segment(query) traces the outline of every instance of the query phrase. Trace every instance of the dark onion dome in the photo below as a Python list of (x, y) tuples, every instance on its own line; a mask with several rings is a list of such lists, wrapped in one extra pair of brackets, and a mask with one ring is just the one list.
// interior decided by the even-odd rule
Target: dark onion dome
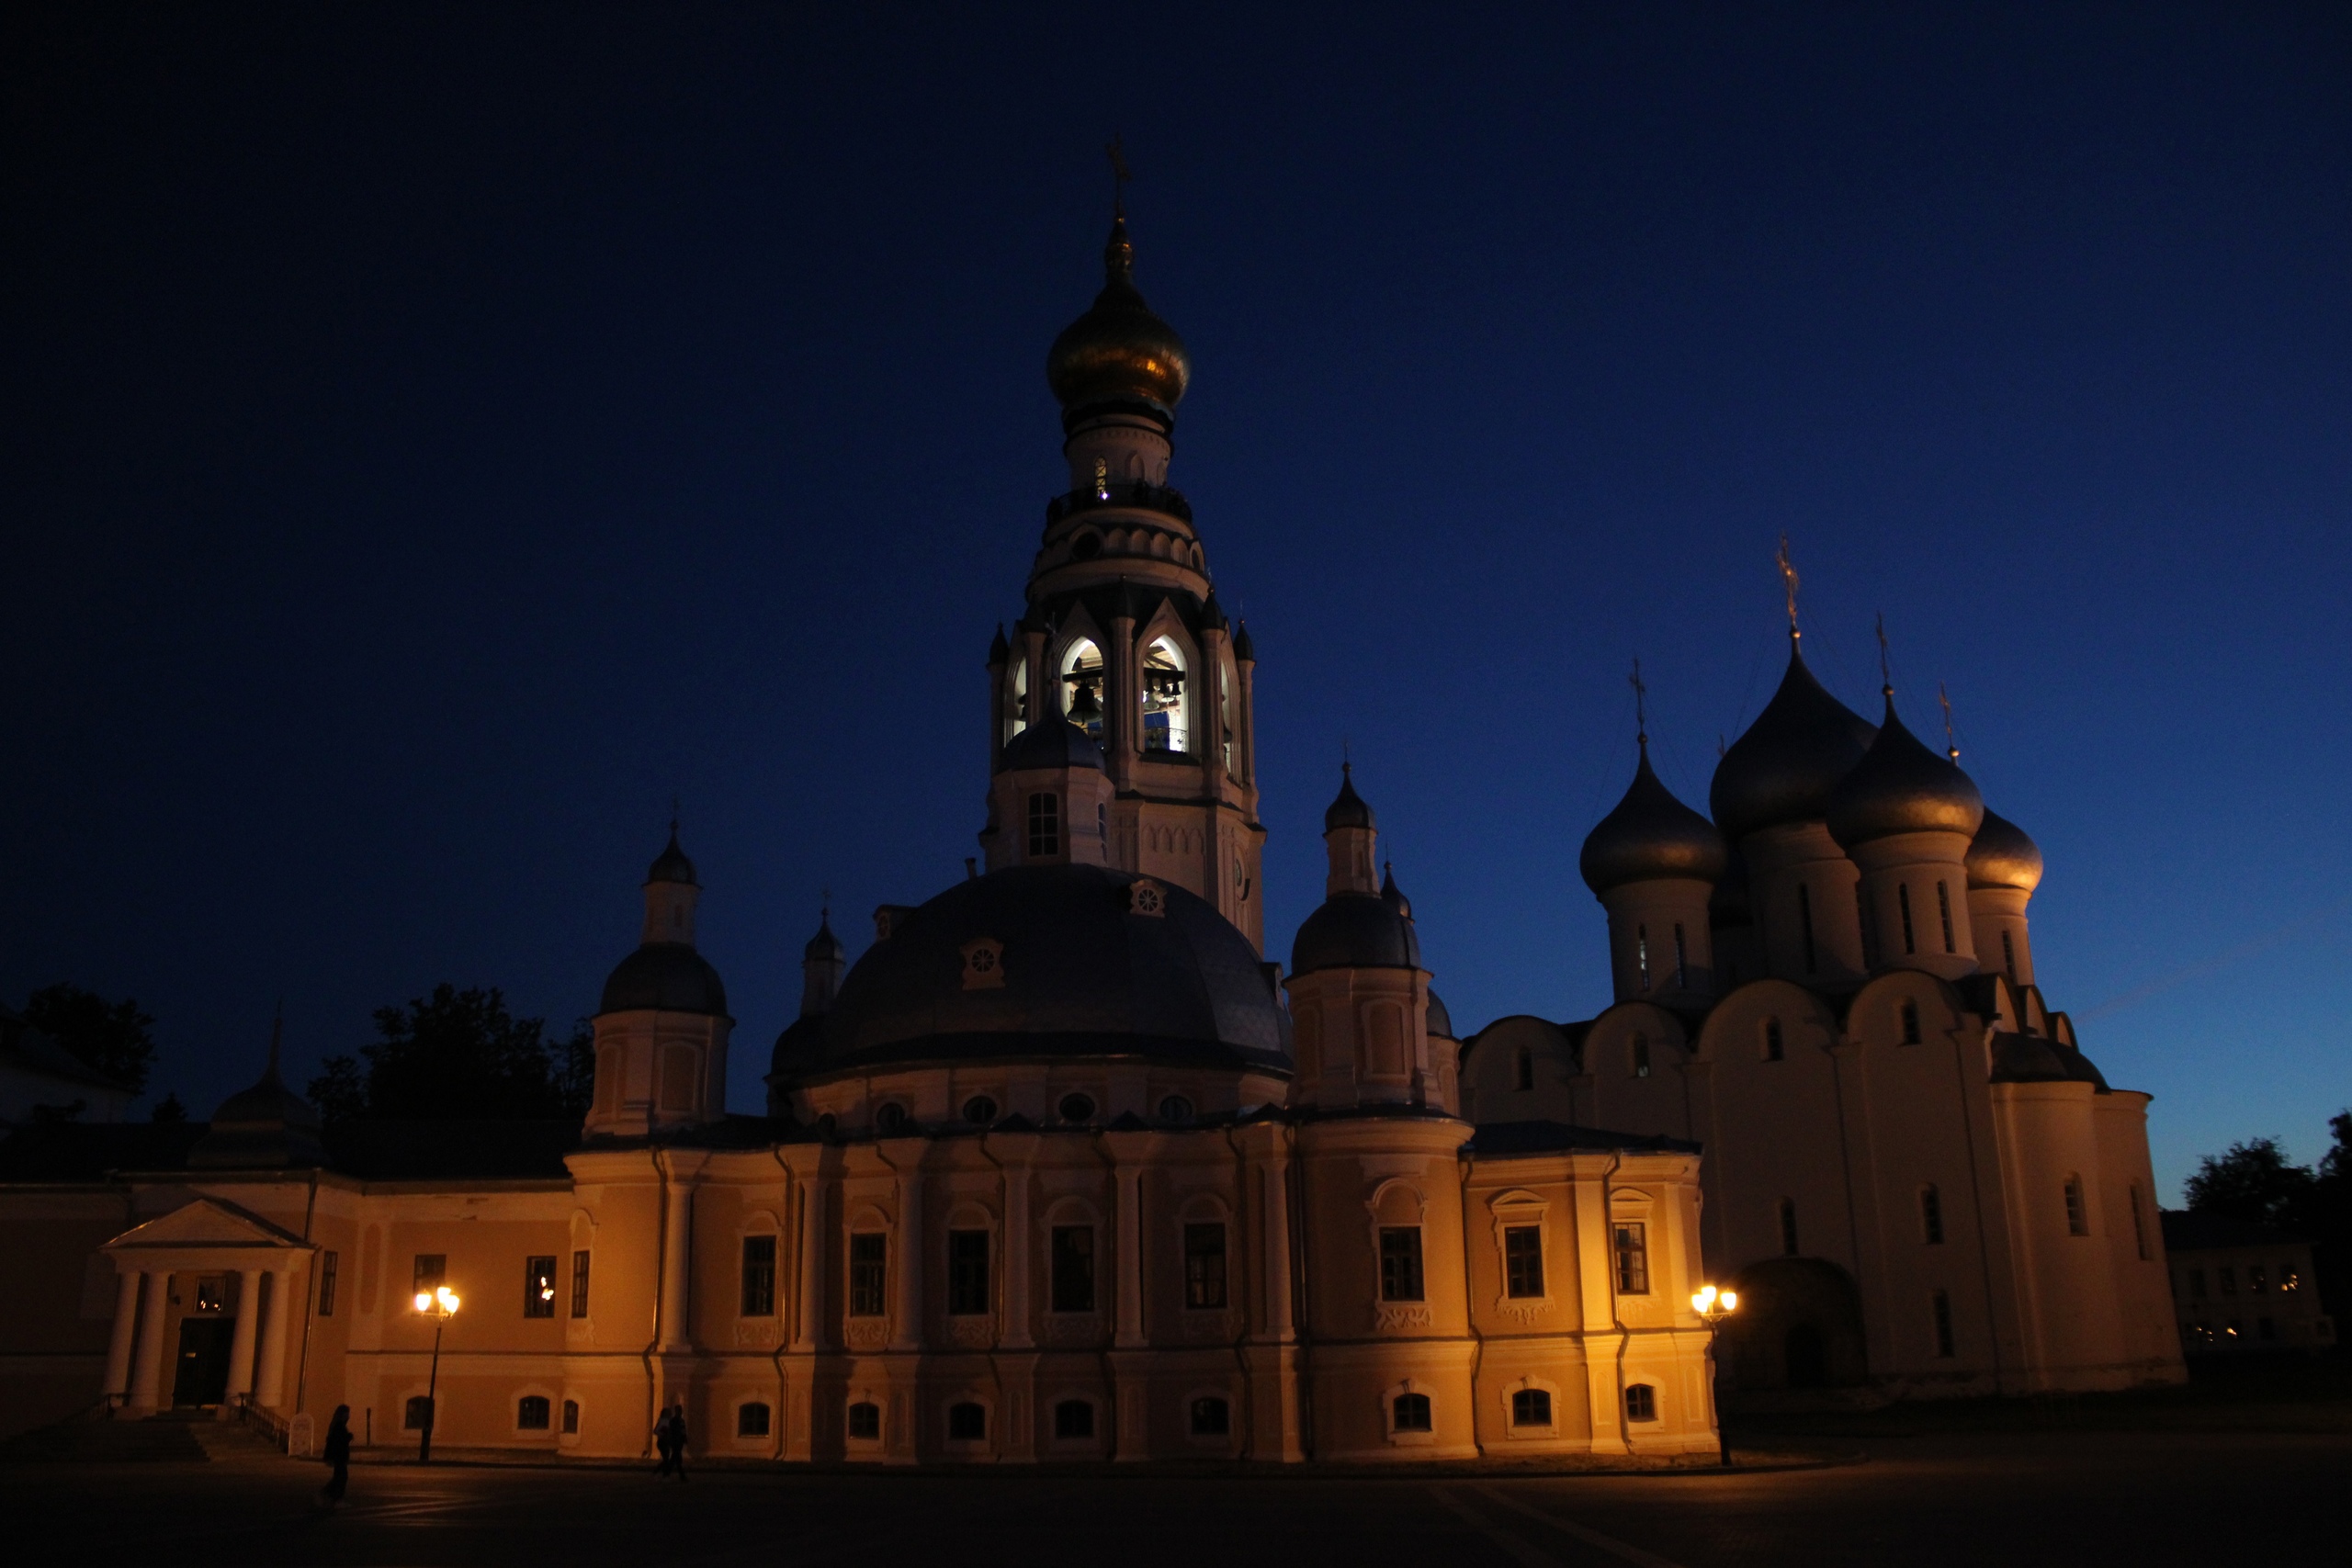
[(1722, 834), (1709, 819), (1683, 804), (1657, 776), (1648, 759), (1645, 739), (1641, 742), (1635, 776), (1622, 800), (1589, 833), (1580, 852), (1579, 870), (1585, 881), (1597, 896), (1630, 883), (1679, 877), (1714, 883), (1724, 871), (1728, 852)]
[(1183, 394), (1190, 376), (1189, 354), (1175, 330), (1150, 310), (1132, 283), (1133, 249), (1127, 238), (1124, 215), (1115, 217), (1104, 252), (1106, 284), (1090, 309), (1059, 334), (1049, 351), (1047, 372), (1050, 386), (1069, 421), (1094, 408), (1140, 404), (1168, 420)]
[(1964, 860), (1970, 887), (2012, 888), (2030, 893), (2036, 889), (2045, 871), (2042, 854), (2035, 841), (2019, 827), (1987, 808)]
[(683, 943), (657, 942), (642, 945), (615, 966), (604, 987), (599, 1013), (655, 1010), (665, 1011), (727, 1016), (724, 987), (717, 971), (694, 947)]
[(1351, 763), (1343, 762), (1343, 782), (1340, 792), (1325, 813), (1325, 833), (1329, 833), (1342, 828), (1373, 829), (1375, 825), (1372, 809), (1353, 789), (1351, 780)]
[(837, 936), (830, 928), (829, 909), (820, 914), (820, 929), (804, 947), (804, 963), (830, 959), (838, 960), (845, 954), (845, 948)]
[(1099, 745), (1086, 732), (1065, 719), (1050, 718), (1024, 728), (1007, 743), (1000, 757), (1000, 772), (1079, 768), (1104, 769), (1104, 759)]
[(1905, 833), (1939, 831), (1973, 837), (1984, 819), (1984, 804), (1976, 785), (1957, 764), (1921, 743), (1901, 722), (1888, 690), (1882, 726), (1864, 757), (1831, 793), (1826, 819), (1833, 839), (1847, 849)]
[(266, 1071), (255, 1084), (227, 1098), (214, 1112), (204, 1135), (190, 1150), (190, 1165), (216, 1168), (305, 1166), (325, 1164), (321, 1143), (322, 1119), (313, 1105), (282, 1081), (279, 1066), (281, 1026), (274, 1029)]
[(673, 820), (666, 847), (650, 866), (647, 877), (648, 883), (665, 882), (697, 886), (695, 865), (683, 851), (678, 840), (677, 825)]
[(1240, 662), (1255, 662), (1254, 641), (1244, 620), (1238, 625), (1233, 642), (1233, 650), (1236, 660)]
[(1753, 919), (1749, 880), (1744, 859), (1736, 852), (1728, 855), (1725, 870), (1716, 883), (1709, 901), (1710, 926), (1715, 928), (1726, 928), (1750, 925)]
[(991, 642), (987, 662), (991, 669), (1004, 665), (1009, 660), (1010, 646), (1001, 622), (997, 625)]
[(1409, 899), (1396, 884), (1393, 871), (1393, 865), (1385, 863), (1383, 885), (1380, 890), (1380, 897), (1391, 909), (1408, 920), (1413, 919), (1413, 913)]
[[(1255, 948), (1215, 907), (1180, 886), (1159, 881), (1161, 914), (1137, 913), (1132, 893), (1136, 874), (1093, 864), (1044, 864), (1003, 869), (958, 883), (907, 914), (852, 967), (825, 1021), (826, 1065), (846, 1066), (855, 1061), (1125, 1056), (1286, 1071), (1289, 1064), (1287, 1022)], [(993, 948), (985, 971), (972, 968), (972, 954)]]
[(1436, 992), (1432, 989), (1428, 993), (1427, 1012), (1427, 1032), (1430, 1036), (1450, 1039), (1457, 1039), (1448, 1010)]
[(1714, 772), (1710, 796), (1712, 817), (1728, 842), (1735, 846), (1750, 832), (1780, 824), (1824, 819), (1830, 791), (1861, 759), (1875, 736), (1871, 726), (1826, 691), (1813, 676), (1792, 640), (1789, 666), (1779, 689), (1754, 723), (1729, 749)]
[(1344, 891), (1330, 897), (1303, 922), (1293, 944), (1291, 969), (1293, 976), (1335, 968), (1419, 968), (1420, 953), (1414, 922), (1379, 896)]
[(780, 1032), (772, 1050), (769, 1077), (790, 1079), (822, 1059), (826, 1035), (824, 1014), (800, 1016)]

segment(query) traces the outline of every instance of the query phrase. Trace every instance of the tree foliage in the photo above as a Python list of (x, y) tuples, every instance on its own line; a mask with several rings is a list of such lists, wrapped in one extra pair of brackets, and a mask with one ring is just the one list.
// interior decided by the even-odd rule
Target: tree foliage
[(374, 1119), (571, 1119), (585, 1116), (593, 1087), (592, 1033), (583, 1021), (564, 1039), (549, 1039), (544, 1019), (512, 1017), (500, 989), (458, 988), (444, 982), (428, 997), (375, 1011), (379, 1040), (351, 1054), (330, 1057), (309, 1087), (309, 1097), (329, 1122)]
[(59, 983), (31, 993), (23, 1011), (25, 1020), (96, 1073), (136, 1092), (143, 1090), (153, 1066), (155, 1049), (152, 1032), (155, 1020), (140, 1010), (134, 998), (114, 1003), (70, 983)]

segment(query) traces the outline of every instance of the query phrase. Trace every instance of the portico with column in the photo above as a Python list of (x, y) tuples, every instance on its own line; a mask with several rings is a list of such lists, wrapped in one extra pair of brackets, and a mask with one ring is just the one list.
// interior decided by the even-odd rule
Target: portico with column
[[(117, 1314), (108, 1349), (105, 1393), (109, 1405), (132, 1417), (149, 1416), (174, 1406), (173, 1371), (182, 1325), (193, 1318), (233, 1314), (232, 1337), (220, 1407), (224, 1417), (241, 1404), (282, 1412), (287, 1403), (291, 1314), (301, 1299), (300, 1283), (313, 1249), (299, 1237), (220, 1199), (208, 1195), (123, 1233), (101, 1247), (118, 1269)], [(202, 1281), (234, 1278), (234, 1292), (223, 1291), (216, 1310), (201, 1305)], [(187, 1281), (175, 1302), (174, 1281)]]

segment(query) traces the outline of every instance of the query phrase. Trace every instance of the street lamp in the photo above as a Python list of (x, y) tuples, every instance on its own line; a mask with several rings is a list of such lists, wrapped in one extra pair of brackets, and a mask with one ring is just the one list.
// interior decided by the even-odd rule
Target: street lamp
[(1718, 1429), (1720, 1463), (1726, 1470), (1732, 1466), (1732, 1454), (1720, 1401), (1720, 1359), (1715, 1350), (1715, 1337), (1721, 1324), (1736, 1310), (1737, 1293), (1705, 1283), (1690, 1299), (1693, 1310), (1706, 1325), (1710, 1333), (1711, 1388)]
[(429, 1462), (432, 1439), (437, 1409), (437, 1371), (443, 1330), (448, 1319), (456, 1314), (460, 1304), (458, 1295), (445, 1284), (427, 1292), (418, 1292), (413, 1300), (414, 1309), (420, 1314), (432, 1313), (436, 1320), (426, 1405), (420, 1443), (420, 1463)]

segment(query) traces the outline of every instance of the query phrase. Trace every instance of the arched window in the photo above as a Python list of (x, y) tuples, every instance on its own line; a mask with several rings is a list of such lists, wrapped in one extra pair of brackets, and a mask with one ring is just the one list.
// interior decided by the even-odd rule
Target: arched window
[(2014, 985), (2018, 980), (2016, 955), (2012, 933), (2005, 930), (2002, 933), (2002, 943), (2005, 971), (2009, 981)]
[(1192, 750), (1186, 691), (1187, 668), (1183, 653), (1170, 638), (1163, 637), (1154, 641), (1145, 652), (1141, 676), (1142, 749), (1148, 753), (1189, 754)]
[(1809, 888), (1801, 883), (1796, 889), (1798, 911), (1804, 971), (1809, 974), (1816, 970), (1816, 956)]
[(1627, 1419), (1635, 1422), (1647, 1422), (1657, 1420), (1656, 1390), (1653, 1386), (1644, 1383), (1634, 1383), (1625, 1389), (1625, 1402)]
[(519, 1431), (545, 1431), (549, 1429), (551, 1417), (551, 1402), (548, 1397), (540, 1395), (525, 1395), (517, 1402), (516, 1427)]
[(1685, 928), (1681, 922), (1676, 922), (1673, 928), (1674, 942), (1674, 972), (1672, 985), (1678, 991), (1687, 987), (1688, 955)]
[(1650, 1076), (1651, 1063), (1649, 1043), (1645, 1034), (1637, 1032), (1632, 1039), (1632, 1075), (1636, 1077), (1646, 1077)]
[(1944, 1241), (1944, 1228), (1939, 1190), (1931, 1183), (1920, 1189), (1919, 1198), (1923, 1239), (1926, 1245), (1941, 1245)]
[(1391, 1403), (1393, 1430), (1396, 1432), (1430, 1432), (1432, 1428), (1432, 1411), (1430, 1396), (1418, 1393), (1406, 1393), (1395, 1396)]
[(1060, 699), (1066, 717), (1099, 742), (1103, 739), (1104, 706), (1103, 694), (1107, 672), (1102, 652), (1093, 642), (1082, 637), (1074, 639), (1064, 651), (1060, 662)]
[(973, 1441), (985, 1439), (987, 1429), (987, 1412), (984, 1406), (975, 1402), (966, 1401), (951, 1405), (947, 1414), (947, 1435), (950, 1440)]
[(1916, 950), (1912, 912), (1907, 884), (1899, 884), (1897, 891), (1904, 951), (1906, 955), (1915, 953)]
[(1518, 1047), (1515, 1056), (1515, 1073), (1514, 1087), (1517, 1091), (1531, 1091), (1534, 1086), (1533, 1062), (1532, 1050), (1527, 1046)]
[(1763, 1027), (1762, 1059), (1769, 1062), (1776, 1062), (1784, 1059), (1784, 1048), (1781, 1021), (1775, 1017), (1766, 1019)]
[(878, 1440), (881, 1436), (881, 1410), (878, 1404), (865, 1400), (849, 1404), (847, 1411), (847, 1436), (854, 1440), (869, 1441)]
[(1026, 805), (1027, 854), (1031, 860), (1048, 858), (1060, 853), (1060, 813), (1057, 796), (1053, 792), (1041, 792), (1029, 795)]
[(1944, 951), (1948, 953), (1956, 953), (1956, 939), (1948, 884), (1939, 880), (1936, 885)]
[(875, 1111), (875, 1126), (882, 1133), (892, 1134), (901, 1131), (908, 1125), (910, 1118), (906, 1106), (895, 1101), (886, 1101)]
[(580, 1430), (581, 1409), (578, 1401), (567, 1399), (562, 1403), (562, 1433), (566, 1435), (577, 1435)]
[(1919, 1012), (1917, 1002), (1905, 999), (1898, 1005), (1898, 1018), (1901, 1044), (1916, 1044), (1921, 1043)]
[(1091, 1402), (1081, 1399), (1069, 1399), (1057, 1403), (1054, 1409), (1055, 1438), (1065, 1440), (1091, 1438), (1094, 1434), (1094, 1406)]
[(1955, 1355), (1954, 1329), (1949, 1292), (1939, 1289), (1931, 1292), (1931, 1321), (1937, 1358), (1949, 1359)]
[(1792, 1199), (1783, 1197), (1778, 1202), (1778, 1215), (1783, 1256), (1796, 1257), (1800, 1251), (1796, 1210)]
[(1159, 1103), (1159, 1120), (1174, 1124), (1187, 1124), (1193, 1121), (1195, 1113), (1193, 1104), (1185, 1096), (1173, 1094), (1163, 1097)]
[(747, 1402), (738, 1407), (737, 1434), (738, 1438), (763, 1438), (769, 1435), (771, 1425), (771, 1410), (768, 1404), (759, 1402)]
[(1553, 1421), (1551, 1393), (1545, 1390), (1530, 1388), (1513, 1391), (1510, 1404), (1512, 1426), (1516, 1427), (1549, 1427)]
[(1006, 706), (1007, 724), (1001, 741), (1006, 742), (1027, 728), (1026, 706), (1029, 685), (1029, 670), (1025, 656), (1014, 660), (1009, 674), (1008, 699)]
[(405, 1401), (403, 1417), (403, 1429), (413, 1431), (422, 1431), (431, 1423), (432, 1401), (425, 1395), (412, 1395)]
[(2090, 1234), (2085, 1189), (2079, 1175), (2068, 1175), (2064, 1184), (2064, 1204), (2069, 1235), (2086, 1236)]
[(1645, 925), (1636, 927), (1636, 957), (1639, 992), (1645, 995), (1652, 989)]
[(969, 1123), (985, 1126), (994, 1122), (998, 1113), (997, 1102), (988, 1095), (976, 1095), (966, 1101), (962, 1111), (963, 1119)]
[(2128, 1195), (2134, 1236), (2136, 1256), (2141, 1261), (2150, 1260), (2151, 1256), (2141, 1190), (2137, 1184), (2133, 1182), (2129, 1189)]
[(1197, 1437), (1222, 1437), (1230, 1433), (1230, 1407), (1225, 1399), (1213, 1396), (1204, 1396), (1192, 1400), (1190, 1407), (1191, 1433)]

